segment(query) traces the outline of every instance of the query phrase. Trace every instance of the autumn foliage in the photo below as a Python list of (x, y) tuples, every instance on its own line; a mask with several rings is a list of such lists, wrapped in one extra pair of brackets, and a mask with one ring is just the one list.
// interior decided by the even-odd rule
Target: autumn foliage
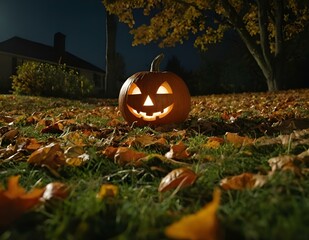
[[(308, 2), (297, 0), (268, 1), (262, 0), (255, 1), (237, 0), (222, 0), (216, 1), (208, 0), (184, 1), (138, 0), (123, 1), (121, 0), (112, 1), (104, 0), (103, 2), (109, 12), (118, 16), (121, 21), (127, 24), (132, 28), (131, 32), (134, 36), (133, 45), (155, 42), (161, 47), (174, 46), (178, 43), (182, 43), (190, 38), (194, 40), (194, 45), (206, 51), (209, 45), (221, 42), (231, 31), (235, 31), (250, 53), (265, 77), (269, 92), (282, 88), (284, 68), (287, 58), (285, 49), (298, 34), (306, 30), (309, 19), (308, 15), (309, 9)], [(141, 11), (148, 21), (139, 22)]]

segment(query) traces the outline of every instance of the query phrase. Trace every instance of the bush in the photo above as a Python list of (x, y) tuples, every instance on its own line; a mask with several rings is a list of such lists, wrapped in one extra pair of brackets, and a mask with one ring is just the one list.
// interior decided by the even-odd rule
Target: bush
[(26, 62), (17, 68), (17, 74), (12, 76), (12, 88), (14, 94), (23, 95), (30, 95), (51, 97), (55, 97), (78, 98), (88, 96), (92, 93), (94, 88), (94, 84), (85, 77), (74, 70), (68, 68), (65, 64), (51, 65), (53, 64), (34, 62)]

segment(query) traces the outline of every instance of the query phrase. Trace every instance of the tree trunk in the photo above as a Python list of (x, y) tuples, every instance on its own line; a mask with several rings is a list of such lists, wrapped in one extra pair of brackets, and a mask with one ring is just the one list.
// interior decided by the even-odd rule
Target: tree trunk
[(105, 86), (105, 96), (108, 97), (112, 98), (117, 97), (118, 94), (117, 89), (117, 76), (116, 61), (117, 63), (116, 54), (116, 41), (117, 23), (115, 15), (109, 14), (106, 10), (106, 65)]
[(222, 0), (222, 4), (224, 8), (228, 15), (230, 22), (235, 28), (251, 54), (260, 68), (265, 78), (268, 87), (268, 91), (277, 91), (282, 87), (283, 77), (282, 72), (284, 55), (283, 57), (283, 33), (282, 29), (283, 9), (283, 0), (275, 0), (275, 33), (276, 31), (275, 40), (275, 54), (273, 55), (270, 50), (270, 46), (268, 37), (269, 35), (267, 28), (268, 26), (270, 7), (268, 0), (257, 0), (258, 8), (258, 13), (260, 33), (260, 45), (257, 45), (254, 39), (250, 35), (241, 17), (229, 2), (228, 0)]

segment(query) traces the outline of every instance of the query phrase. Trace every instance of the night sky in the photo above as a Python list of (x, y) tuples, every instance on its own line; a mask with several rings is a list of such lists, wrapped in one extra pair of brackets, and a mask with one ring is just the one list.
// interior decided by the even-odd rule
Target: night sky
[[(105, 70), (105, 9), (100, 0), (0, 0), (0, 42), (16, 36), (48, 45), (53, 45), (53, 37), (55, 32), (61, 32), (66, 35), (66, 50), (71, 53)], [(186, 69), (191, 70), (198, 68), (199, 64), (199, 54), (197, 49), (193, 48), (192, 43), (188, 42), (173, 48), (160, 49), (154, 44), (132, 47), (131, 43), (133, 38), (129, 33), (129, 28), (121, 22), (118, 26), (117, 45), (117, 50), (124, 58), (126, 66), (126, 74), (130, 75), (135, 72), (149, 69), (150, 61), (158, 54), (162, 52), (166, 55), (163, 65), (163, 68), (168, 59), (175, 55), (180, 59), (181, 63)]]

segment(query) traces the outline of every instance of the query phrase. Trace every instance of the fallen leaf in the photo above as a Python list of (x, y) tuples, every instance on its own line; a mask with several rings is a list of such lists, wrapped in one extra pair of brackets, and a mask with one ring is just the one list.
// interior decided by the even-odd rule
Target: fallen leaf
[(11, 142), (19, 133), (20, 132), (16, 129), (11, 129), (13, 130), (10, 130), (4, 133), (0, 139), (0, 144), (1, 146), (2, 142)]
[(254, 140), (248, 137), (239, 136), (237, 133), (232, 133), (228, 132), (225, 134), (225, 138), (227, 142), (231, 143), (236, 147), (241, 147), (241, 146), (253, 144)]
[(224, 190), (234, 190), (251, 189), (263, 186), (266, 182), (268, 176), (257, 174), (248, 173), (244, 173), (239, 175), (225, 178), (221, 180), (220, 185)]
[(31, 164), (42, 166), (44, 166), (45, 165), (54, 170), (57, 170), (61, 165), (65, 165), (65, 160), (64, 153), (60, 146), (60, 144), (56, 143), (52, 143), (48, 145), (40, 148), (32, 153), (29, 157), (27, 162)]
[(221, 193), (219, 189), (215, 189), (213, 195), (213, 200), (209, 203), (205, 205), (202, 209), (195, 213), (185, 216), (178, 221), (172, 224), (165, 229), (165, 234), (170, 238), (177, 239), (200, 240), (216, 240), (220, 239), (219, 225), (219, 221), (217, 215), (217, 210), (219, 206), (220, 202), (220, 197)]
[(305, 163), (307, 156), (307, 151), (304, 152), (296, 156), (294, 155), (284, 155), (276, 157), (270, 158), (268, 161), (269, 165), (271, 168), (271, 173), (274, 173), (275, 171), (282, 170), (287, 170), (291, 171), (297, 175), (301, 175), (302, 173), (307, 171), (307, 169), (303, 167), (302, 166), (302, 165), (306, 165)]
[(161, 166), (165, 164), (171, 165), (174, 166), (180, 166), (184, 167), (187, 166), (191, 166), (188, 163), (171, 159), (164, 156), (160, 154), (148, 154), (150, 155), (146, 155), (146, 156), (139, 159), (133, 164), (136, 166), (140, 166), (144, 164), (145, 164), (148, 166), (158, 165)]
[(38, 142), (37, 139), (33, 138), (29, 138), (31, 139), (27, 139), (25, 144), (24, 149), (31, 151), (34, 151), (40, 148), (41, 146), (42, 148), (42, 143)]
[(0, 229), (8, 226), (16, 220), (23, 214), (31, 209), (40, 203), (40, 199), (44, 192), (44, 189), (39, 188), (35, 188), (28, 192), (18, 184), (20, 176), (11, 176), (8, 180), (7, 190), (0, 188)]
[(41, 130), (41, 133), (59, 133), (59, 134), (63, 133), (63, 131), (64, 127), (62, 123), (58, 122), (57, 122), (53, 124), (52, 124), (48, 126), (47, 126)]
[(168, 149), (167, 141), (166, 139), (162, 137), (158, 139), (156, 137), (148, 135), (144, 135), (133, 137), (128, 139), (125, 144), (129, 146), (130, 147), (143, 147), (141, 148), (150, 147), (154, 147), (162, 149)]
[(66, 160), (65, 160), (68, 165), (75, 166), (80, 166), (89, 160), (89, 155), (86, 153), (85, 152), (83, 147), (79, 146), (71, 146), (73, 147), (69, 147), (64, 153)]
[(116, 152), (114, 156), (114, 161), (121, 166), (128, 165), (126, 164), (130, 164), (134, 165), (135, 162), (141, 158), (145, 157), (146, 155), (145, 153), (141, 152), (125, 147), (119, 147)]
[(177, 188), (183, 188), (191, 185), (196, 181), (197, 177), (196, 173), (191, 170), (190, 169), (185, 167), (181, 167), (173, 170), (166, 175), (161, 181), (159, 186), (158, 189), (159, 192), (163, 192)]
[(187, 159), (190, 155), (187, 150), (187, 146), (181, 141), (179, 143), (171, 146), (170, 151), (165, 154), (165, 155), (167, 158), (180, 160)]
[(220, 147), (224, 142), (224, 139), (219, 137), (209, 137), (207, 141), (203, 146), (203, 147), (211, 149), (216, 149)]
[(100, 189), (96, 196), (97, 198), (97, 199), (101, 200), (107, 198), (113, 198), (117, 196), (119, 191), (118, 186), (117, 186), (113, 184), (105, 184), (101, 185)]
[(115, 118), (113, 119), (107, 123), (108, 126), (115, 127), (119, 126), (122, 122), (118, 119)]
[(103, 156), (104, 154), (107, 158), (114, 159), (114, 157), (118, 149), (118, 147), (109, 146), (107, 147), (106, 147), (102, 153), (103, 153)]
[(62, 135), (63, 139), (69, 143), (73, 145), (81, 146), (85, 146), (86, 144), (86, 137), (85, 137), (86, 135), (82, 133), (75, 131), (73, 132), (69, 132), (66, 134)]
[(62, 200), (67, 198), (69, 194), (69, 190), (68, 186), (60, 182), (53, 182), (46, 185), (45, 190), (41, 199), (41, 201), (46, 202), (50, 202), (56, 200)]

